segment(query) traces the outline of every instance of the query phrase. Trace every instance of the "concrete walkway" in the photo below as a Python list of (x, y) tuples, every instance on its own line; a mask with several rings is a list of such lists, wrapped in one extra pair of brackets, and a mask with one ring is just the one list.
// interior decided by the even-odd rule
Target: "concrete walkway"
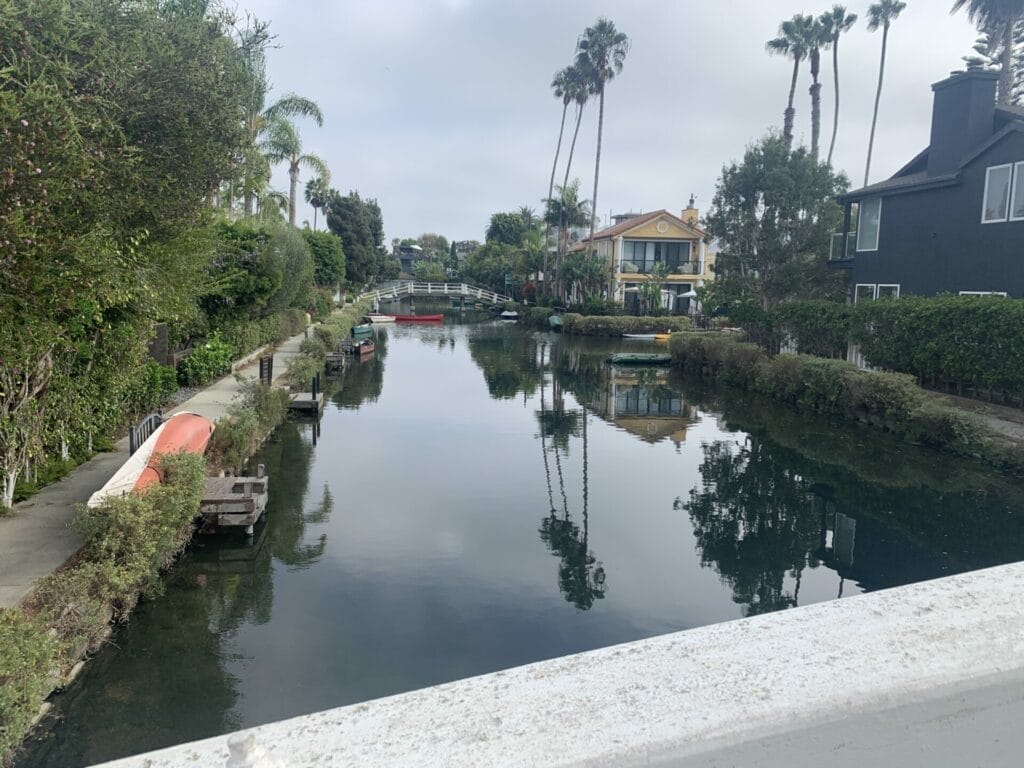
[[(112, 476), (128, 457), (128, 439), (124, 438), (117, 442), (114, 451), (97, 455), (77, 468), (59, 481), (44, 488), (32, 498), (14, 505), (11, 515), (0, 518), (0, 608), (14, 608), (29, 595), (38, 580), (58, 569), (82, 547), (83, 541), (72, 525), (77, 509)], [(241, 389), (233, 373), (222, 378), (168, 412), (192, 411), (215, 421), (223, 416)], [(305, 336), (300, 334), (281, 343), (274, 352), (274, 372), (276, 384), (286, 372), (288, 362), (299, 354), (299, 347)], [(243, 377), (253, 379), (258, 376), (258, 360), (253, 357), (235, 371)]]

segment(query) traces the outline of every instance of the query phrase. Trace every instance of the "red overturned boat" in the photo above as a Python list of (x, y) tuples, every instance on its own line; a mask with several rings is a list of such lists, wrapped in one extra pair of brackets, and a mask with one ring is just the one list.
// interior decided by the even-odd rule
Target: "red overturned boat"
[(419, 322), (443, 322), (444, 318), (444, 314), (437, 314), (433, 315), (394, 315), (395, 321), (398, 322), (408, 322), (412, 323)]
[(205, 452), (215, 427), (212, 421), (198, 414), (187, 412), (181, 412), (164, 421), (108, 481), (105, 485), (91, 496), (87, 503), (88, 507), (95, 507), (108, 498), (122, 496), (132, 492), (140, 492), (153, 485), (162, 483), (164, 479), (160, 456), (182, 452), (201, 454)]

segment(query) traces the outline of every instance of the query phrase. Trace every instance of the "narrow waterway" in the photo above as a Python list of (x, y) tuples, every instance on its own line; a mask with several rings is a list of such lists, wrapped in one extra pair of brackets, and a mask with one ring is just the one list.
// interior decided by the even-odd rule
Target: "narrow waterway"
[(805, 420), (765, 402), (693, 388), (664, 370), (614, 368), (603, 361), (618, 342), (535, 333), (496, 323), (458, 324), (378, 328), (377, 353), (329, 384), (330, 402), (320, 424), (290, 422), (278, 429), (257, 460), (266, 464), (272, 484), (267, 516), (252, 539), (200, 536), (170, 576), (165, 596), (143, 604), (72, 688), (56, 699), (56, 718), (33, 739), (17, 766), (80, 766), (240, 728), (606, 645), (898, 585), (1024, 558), (1024, 487), (999, 476), (932, 453), (895, 446), (874, 431)]

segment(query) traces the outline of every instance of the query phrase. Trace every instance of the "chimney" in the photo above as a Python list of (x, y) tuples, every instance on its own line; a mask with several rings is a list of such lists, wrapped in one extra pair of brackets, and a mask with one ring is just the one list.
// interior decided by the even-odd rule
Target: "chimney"
[(954, 171), (968, 153), (992, 135), (994, 123), (995, 95), (999, 74), (978, 69), (971, 69), (965, 72), (953, 72), (948, 78), (932, 85), (934, 95), (930, 145), (928, 157), (928, 176), (938, 175)]
[(698, 226), (699, 212), (695, 205), (695, 198), (691, 193), (687, 208), (682, 210), (680, 218), (689, 225), (694, 226)]

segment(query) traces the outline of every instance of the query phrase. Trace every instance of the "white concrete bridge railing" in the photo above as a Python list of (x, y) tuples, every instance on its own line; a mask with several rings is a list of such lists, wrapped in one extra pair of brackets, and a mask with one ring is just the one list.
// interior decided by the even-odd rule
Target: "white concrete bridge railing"
[(1024, 709), (1024, 562), (776, 613), (714, 625), (543, 662), (356, 705), (329, 710), (106, 764), (108, 768), (312, 768), (316, 766), (562, 766), (647, 765), (859, 766), (1018, 765), (1024, 736), (1020, 728)]
[(463, 283), (438, 283), (407, 281), (403, 281), (390, 286), (369, 291), (360, 295), (358, 299), (370, 299), (376, 302), (382, 299), (396, 299), (409, 296), (422, 297), (436, 296), (467, 297), (485, 303), (493, 305), (501, 305), (512, 301), (512, 298), (487, 289), (474, 286)]

